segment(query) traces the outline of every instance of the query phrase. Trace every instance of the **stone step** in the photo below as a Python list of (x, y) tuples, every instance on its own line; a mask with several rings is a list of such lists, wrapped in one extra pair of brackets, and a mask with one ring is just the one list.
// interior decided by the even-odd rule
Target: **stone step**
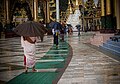
[(114, 45), (107, 43), (103, 43), (103, 47), (104, 46), (113, 50), (120, 52), (120, 44), (119, 46), (114, 44)]
[(119, 52), (115, 50), (104, 46), (100, 46), (100, 49), (105, 52), (107, 52), (114, 55), (119, 56), (120, 56), (120, 52)]

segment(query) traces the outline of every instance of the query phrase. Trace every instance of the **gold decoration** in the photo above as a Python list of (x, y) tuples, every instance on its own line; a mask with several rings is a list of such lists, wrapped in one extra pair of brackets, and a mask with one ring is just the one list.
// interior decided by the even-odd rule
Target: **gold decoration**
[(104, 4), (104, 0), (101, 0), (101, 16), (105, 16), (105, 11)]
[(111, 14), (111, 9), (110, 0), (106, 0), (106, 14), (109, 15)]

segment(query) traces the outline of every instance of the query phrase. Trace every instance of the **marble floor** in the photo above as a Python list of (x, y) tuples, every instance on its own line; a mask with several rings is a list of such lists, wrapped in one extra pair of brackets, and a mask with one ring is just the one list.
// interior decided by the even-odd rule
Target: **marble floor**
[[(120, 84), (120, 61), (118, 61), (102, 53), (96, 49), (93, 48), (87, 45), (86, 42), (93, 36), (94, 32), (88, 32), (86, 33), (82, 32), (80, 37), (77, 36), (77, 32), (74, 32), (73, 35), (67, 36), (66, 41), (72, 46), (73, 52), (73, 56), (67, 68), (63, 74), (61, 78), (58, 82), (58, 84)], [(15, 38), (11, 38), (3, 39), (5, 38), (0, 39), (0, 84), (4, 84), (3, 83), (8, 81), (20, 74), (24, 71), (23, 60), (23, 50), (20, 44), (20, 38), (18, 37), (13, 37)], [(51, 47), (53, 43), (52, 42), (52, 36), (45, 36), (44, 41), (45, 42), (41, 42), (39, 41), (37, 45), (37, 49), (36, 58), (39, 58), (45, 55), (45, 54)]]
[(98, 49), (93, 49), (93, 48), (88, 46), (85, 42), (86, 40), (87, 42), (89, 38), (92, 37), (92, 33), (87, 32), (89, 33), (84, 33), (79, 37), (77, 37), (77, 33), (74, 33), (68, 40), (69, 44), (72, 46), (73, 50), (73, 56), (71, 61), (61, 78), (58, 83), (59, 84), (120, 84), (120, 61), (118, 61), (98, 51), (96, 50)]
[[(0, 84), (1, 84), (10, 80), (23, 72), (24, 72), (23, 59), (23, 48), (21, 47), (20, 38), (21, 37), (15, 37), (13, 38), (9, 38), (3, 39), (5, 38), (0, 39)], [(45, 35), (44, 40), (42, 43), (39, 39), (39, 43), (38, 41), (36, 48), (37, 46), (36, 59), (40, 59), (41, 56), (42, 58), (49, 49), (50, 49), (53, 44), (52, 39), (53, 39), (52, 36), (46, 36)]]

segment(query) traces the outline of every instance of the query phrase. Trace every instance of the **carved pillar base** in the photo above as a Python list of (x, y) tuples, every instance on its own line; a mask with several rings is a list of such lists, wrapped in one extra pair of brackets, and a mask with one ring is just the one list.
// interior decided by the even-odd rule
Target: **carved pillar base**
[(105, 16), (101, 16), (101, 29), (105, 29), (106, 28), (106, 24), (105, 26), (106, 22), (106, 17)]
[(114, 15), (105, 15), (107, 16), (102, 16), (101, 19), (101, 23), (102, 21), (101, 26), (102, 28), (100, 30), (101, 33), (115, 33), (116, 28), (116, 24), (115, 17), (112, 16)]
[(106, 29), (114, 29), (114, 23), (115, 23), (112, 15), (106, 15)]

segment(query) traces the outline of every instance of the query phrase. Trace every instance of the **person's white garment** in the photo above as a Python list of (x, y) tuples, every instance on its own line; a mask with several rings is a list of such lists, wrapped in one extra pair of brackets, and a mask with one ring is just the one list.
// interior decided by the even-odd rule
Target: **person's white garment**
[[(29, 42), (26, 40), (24, 42), (23, 37), (22, 35), (21, 37), (21, 45), (24, 49), (24, 54), (26, 57), (26, 67), (30, 67), (30, 68), (34, 66), (36, 62), (35, 55), (35, 53), (36, 49), (35, 44), (33, 44)], [(31, 37), (29, 38), (33, 41), (37, 40), (37, 37)]]
[(55, 34), (54, 27), (52, 30), (53, 36)]

